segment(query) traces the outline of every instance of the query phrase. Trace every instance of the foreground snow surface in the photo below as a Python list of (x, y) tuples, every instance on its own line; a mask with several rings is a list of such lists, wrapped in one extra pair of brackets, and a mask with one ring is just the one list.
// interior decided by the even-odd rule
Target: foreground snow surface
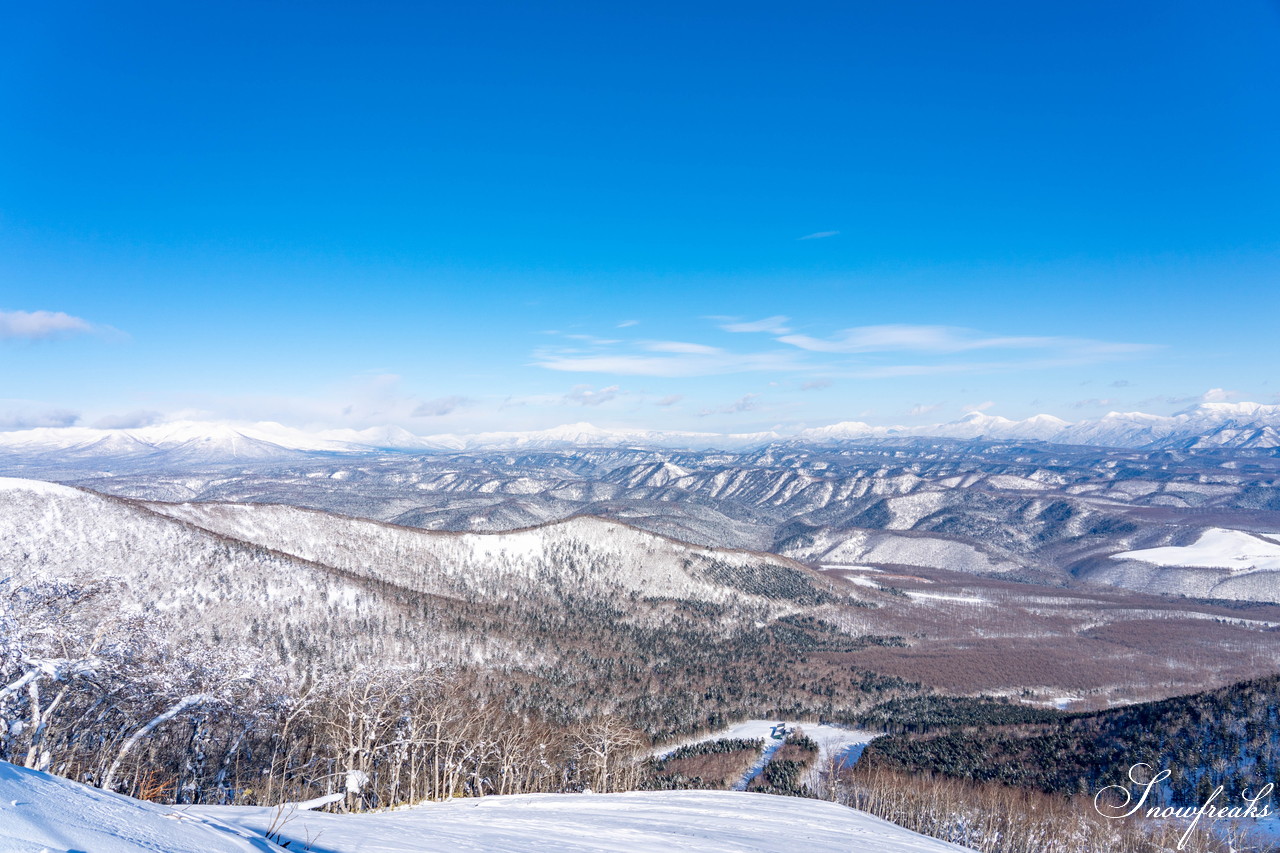
[[(289, 849), (300, 848), (311, 836), (315, 853), (555, 853), (671, 853), (675, 851), (722, 853), (939, 853), (966, 849), (917, 834), (864, 813), (826, 802), (748, 793), (711, 791), (668, 791), (613, 794), (539, 794), (458, 800), (381, 813), (346, 815), (300, 812), (282, 831), (284, 839), (298, 839)], [(191, 810), (250, 830), (263, 831), (274, 815), (271, 809), (232, 807), (199, 807)]]
[(248, 831), (183, 813), (180, 809), (140, 801), (0, 761), (0, 853), (134, 853), (141, 850), (162, 853), (243, 853), (247, 851), (280, 851), (277, 847)]
[[(682, 791), (611, 794), (543, 794), (456, 800), (378, 813), (350, 814), (286, 811), (279, 833), (291, 853), (599, 853), (671, 853), (675, 851), (730, 853), (940, 853), (967, 849), (919, 835), (859, 811), (820, 801), (735, 792)], [(0, 761), (0, 853), (279, 853), (282, 849), (261, 836), (279, 815), (276, 809), (232, 806), (172, 807), (143, 802)]]

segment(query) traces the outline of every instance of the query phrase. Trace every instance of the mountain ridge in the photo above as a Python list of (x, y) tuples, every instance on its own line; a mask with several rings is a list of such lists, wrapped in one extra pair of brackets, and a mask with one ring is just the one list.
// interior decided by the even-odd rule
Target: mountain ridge
[(540, 430), (418, 435), (396, 426), (308, 431), (271, 422), (239, 423), (188, 420), (130, 429), (108, 429), (74, 426), (0, 432), (0, 454), (31, 462), (108, 459), (164, 464), (298, 458), (310, 454), (365, 454), (374, 452), (502, 450), (613, 447), (752, 449), (780, 443), (822, 443), (923, 438), (1013, 440), (1132, 449), (1280, 449), (1280, 405), (1212, 402), (1200, 404), (1168, 416), (1114, 411), (1096, 419), (1070, 422), (1046, 413), (1015, 420), (974, 411), (948, 423), (912, 426), (875, 426), (859, 421), (846, 421), (792, 432), (721, 433), (623, 428), (610, 430), (583, 421)]

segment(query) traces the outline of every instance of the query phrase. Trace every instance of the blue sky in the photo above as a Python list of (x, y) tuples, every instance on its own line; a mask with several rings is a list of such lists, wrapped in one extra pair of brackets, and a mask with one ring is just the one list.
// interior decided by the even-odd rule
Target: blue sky
[(1016, 418), (1045, 411), (1073, 420), (1117, 409), (1171, 412), (1204, 397), (1279, 402), (1280, 226), (1280, 5), (1256, 0), (1217, 4), (1161, 2), (827, 4), (37, 3), (12, 6), (0, 50), (0, 425), (139, 424), (162, 418), (269, 419), (304, 427), (400, 425), (419, 433), (541, 427), (587, 419), (600, 425), (739, 431), (861, 420), (889, 424), (949, 421), (975, 408)]

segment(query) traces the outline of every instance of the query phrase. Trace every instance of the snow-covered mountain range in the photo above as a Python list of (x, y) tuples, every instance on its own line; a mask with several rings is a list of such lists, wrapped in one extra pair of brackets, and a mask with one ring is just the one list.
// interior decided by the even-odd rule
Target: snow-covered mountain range
[(1142, 449), (1280, 448), (1280, 405), (1249, 403), (1204, 403), (1170, 416), (1114, 411), (1099, 419), (1069, 422), (1045, 413), (1018, 421), (974, 411), (950, 423), (919, 426), (874, 426), (855, 420), (790, 433), (766, 432), (732, 434), (634, 429), (605, 429), (584, 422), (540, 430), (418, 436), (399, 427), (307, 431), (269, 422), (234, 424), (218, 422), (181, 421), (133, 429), (100, 429), (88, 427), (41, 428), (0, 433), (0, 454), (36, 462), (106, 459), (169, 464), (284, 459), (319, 453), (346, 454), (385, 451), (466, 451), (496, 449), (558, 449), (584, 447), (640, 447), (746, 449), (781, 442), (823, 443), (925, 437), (1027, 441)]
[(875, 427), (859, 422), (847, 422), (800, 432), (798, 438), (815, 441), (920, 436), (962, 439), (1035, 440), (1060, 444), (1149, 449), (1272, 448), (1280, 446), (1280, 406), (1255, 403), (1203, 403), (1173, 415), (1164, 416), (1135, 412), (1111, 412), (1099, 419), (1070, 422), (1044, 413), (1020, 421), (974, 411), (951, 423), (909, 427)]

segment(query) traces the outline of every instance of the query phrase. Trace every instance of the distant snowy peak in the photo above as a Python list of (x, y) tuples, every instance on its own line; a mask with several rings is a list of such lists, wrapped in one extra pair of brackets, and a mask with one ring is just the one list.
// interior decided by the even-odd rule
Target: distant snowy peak
[(444, 434), (424, 437), (422, 441), (443, 449), (468, 450), (493, 449), (549, 449), (583, 447), (609, 447), (642, 446), (649, 447), (738, 448), (762, 445), (783, 437), (776, 433), (725, 434), (687, 431), (668, 431), (633, 429), (605, 429), (583, 422), (534, 431), (501, 431), (464, 435)]
[(796, 437), (802, 440), (819, 441), (911, 436), (971, 439), (984, 438), (1013, 438), (1050, 440), (1072, 424), (1051, 415), (1043, 414), (1019, 421), (978, 412), (970, 412), (956, 421), (935, 425), (879, 427), (855, 421), (801, 431)]
[(340, 452), (361, 449), (351, 444), (330, 440), (322, 436), (268, 422), (245, 426), (233, 426), (217, 422), (177, 421), (164, 424), (133, 429), (101, 429), (85, 427), (46, 428), (0, 433), (0, 448), (29, 454), (52, 453), (71, 456), (142, 456), (164, 452), (215, 459), (260, 459), (266, 457), (318, 451)]
[(271, 422), (247, 424), (179, 421), (134, 429), (100, 429), (85, 427), (42, 428), (0, 433), (0, 453), (29, 462), (82, 464), (105, 460), (153, 466), (287, 460), (314, 454), (363, 454), (382, 451), (445, 451), (542, 450), (625, 447), (742, 450), (784, 441), (820, 443), (917, 437), (1030, 441), (1143, 449), (1280, 449), (1280, 405), (1253, 403), (1203, 403), (1169, 416), (1135, 412), (1111, 412), (1100, 418), (1072, 423), (1046, 413), (1019, 420), (973, 411), (949, 423), (907, 426), (875, 426), (859, 421), (846, 421), (786, 435), (775, 432), (724, 434), (706, 432), (603, 428), (584, 422), (531, 431), (504, 431), (420, 436), (396, 426), (311, 432)]
[(1054, 443), (1149, 449), (1264, 448), (1280, 447), (1280, 406), (1254, 403), (1204, 403), (1170, 416), (1164, 416), (1138, 412), (1111, 412), (1101, 418), (1072, 423), (1049, 414), (1040, 414), (1019, 421), (979, 412), (970, 412), (954, 422), (930, 425), (883, 427), (853, 421), (801, 431), (795, 438), (810, 441), (834, 441), (916, 436), (963, 439), (1036, 440)]

